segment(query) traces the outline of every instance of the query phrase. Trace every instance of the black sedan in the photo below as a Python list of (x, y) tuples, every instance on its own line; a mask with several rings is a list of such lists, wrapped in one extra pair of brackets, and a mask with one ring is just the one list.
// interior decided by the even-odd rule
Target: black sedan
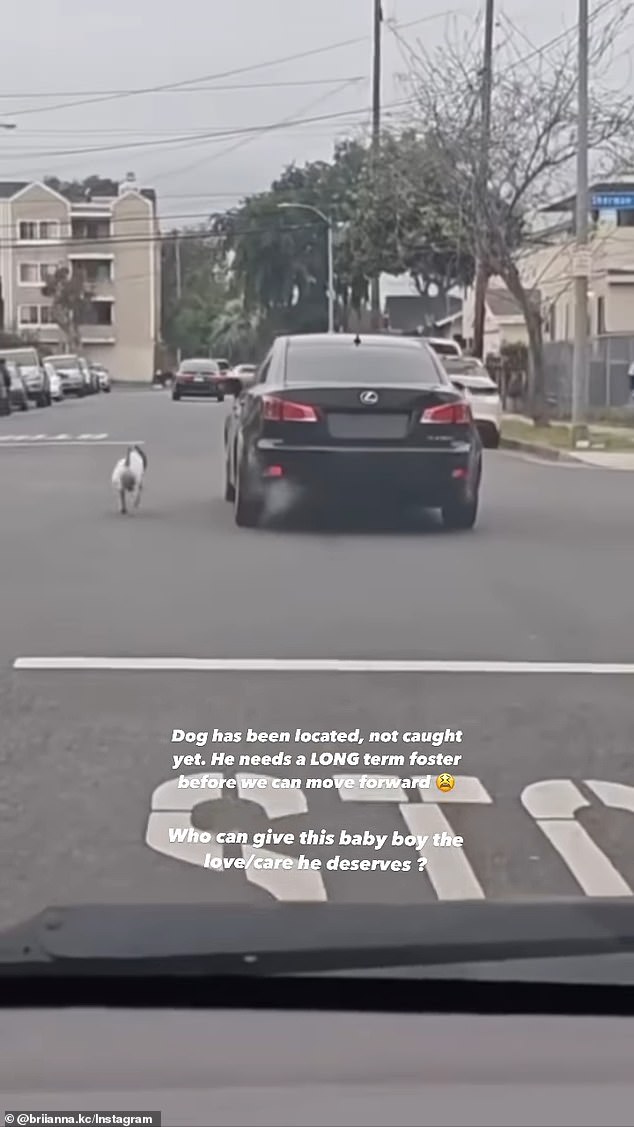
[(292, 492), (319, 503), (358, 498), (416, 504), (441, 510), (444, 526), (454, 529), (470, 529), (476, 523), (482, 465), (482, 445), (468, 403), (450, 381), (439, 359), (423, 341), (389, 336), (357, 336), (337, 334), (277, 337), (252, 386), (243, 387), (237, 378), (227, 380), (227, 391), (238, 397), (225, 425), (225, 498), (234, 503), (235, 522), (242, 527), (255, 527), (266, 513), (268, 492), (284, 481), (295, 487)]
[(201, 397), (212, 398), (221, 402), (224, 398), (224, 376), (217, 361), (202, 358), (186, 360), (181, 363), (175, 376), (172, 386), (172, 399), (178, 401), (186, 397)]

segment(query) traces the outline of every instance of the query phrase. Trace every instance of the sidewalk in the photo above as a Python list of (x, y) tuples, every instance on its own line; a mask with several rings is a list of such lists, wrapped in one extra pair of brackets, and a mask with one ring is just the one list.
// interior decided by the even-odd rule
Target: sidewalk
[[(532, 455), (545, 461), (556, 461), (622, 471), (634, 471), (634, 428), (612, 426), (608, 424), (590, 425), (591, 448), (571, 449), (568, 436), (569, 424), (555, 421), (547, 428), (535, 428), (531, 419), (521, 415), (508, 413), (503, 416), (501, 447)], [(531, 431), (536, 434), (534, 440)]]

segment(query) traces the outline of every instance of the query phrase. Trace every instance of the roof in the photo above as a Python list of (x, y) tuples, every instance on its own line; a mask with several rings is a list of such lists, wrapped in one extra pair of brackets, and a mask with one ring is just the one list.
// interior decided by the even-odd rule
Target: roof
[(385, 300), (385, 310), (389, 318), (391, 328), (412, 331), (422, 325), (431, 325), (446, 317), (459, 311), (462, 305), (462, 300), (454, 296), (434, 295), (389, 295)]
[[(588, 196), (604, 193), (629, 194), (634, 193), (634, 177), (617, 180), (596, 182), (588, 187)], [(540, 209), (544, 212), (562, 212), (573, 211), (576, 206), (576, 193), (553, 202)]]
[(386, 334), (322, 333), (320, 334), (303, 334), (289, 335), (279, 338), (295, 345), (310, 344), (318, 344), (327, 347), (351, 345), (358, 339), (360, 343), (358, 347), (362, 345), (376, 347), (418, 348), (422, 338), (410, 338)]
[(9, 199), (28, 186), (29, 181), (0, 181), (0, 198)]
[[(492, 315), (498, 318), (515, 317), (522, 317), (522, 311), (517, 301), (506, 288), (490, 287), (487, 292), (487, 304)], [(527, 290), (528, 299), (534, 304), (539, 305), (541, 300), (541, 292), (537, 289)]]
[[(4, 181), (0, 180), (0, 198), (10, 199), (18, 193), (37, 181)], [(142, 188), (138, 190), (140, 194), (154, 205), (156, 205), (157, 199), (155, 190), (151, 188)], [(62, 191), (58, 194), (64, 195), (71, 202), (76, 203), (81, 202), (76, 199), (72, 192), (66, 192)], [(103, 197), (105, 198), (114, 199), (119, 196)], [(57, 187), (51, 190), (58, 191)], [(117, 183), (117, 191), (119, 186)]]

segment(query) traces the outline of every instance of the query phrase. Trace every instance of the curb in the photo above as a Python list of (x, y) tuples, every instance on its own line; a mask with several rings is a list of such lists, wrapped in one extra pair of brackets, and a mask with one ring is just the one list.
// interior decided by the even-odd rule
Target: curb
[(530, 454), (547, 462), (553, 462), (562, 461), (570, 464), (583, 465), (582, 461), (569, 452), (541, 444), (533, 443), (521, 440), (506, 438), (502, 436), (500, 442), (500, 447), (502, 448)]

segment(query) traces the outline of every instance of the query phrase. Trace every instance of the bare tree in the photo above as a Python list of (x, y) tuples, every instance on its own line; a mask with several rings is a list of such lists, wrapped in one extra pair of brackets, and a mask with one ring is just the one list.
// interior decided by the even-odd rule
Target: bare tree
[[(488, 180), (484, 186), (479, 177), (482, 143), (480, 124), (481, 48), (478, 36), (454, 45), (449, 41), (431, 56), (421, 45), (409, 50), (409, 74), (407, 78), (427, 140), (445, 184), (445, 194), (466, 230), (473, 253), (483, 248), (488, 277), (500, 276), (523, 312), (529, 343), (529, 393), (534, 421), (546, 421), (542, 315), (534, 296), (522, 283), (521, 260), (539, 211), (555, 194), (573, 191), (577, 140), (576, 122), (577, 94), (575, 29), (563, 33), (545, 47), (527, 50), (525, 40), (519, 49), (514, 28), (495, 55)], [(589, 123), (589, 141), (594, 175), (607, 175), (623, 164), (634, 139), (634, 101), (628, 91), (610, 89), (604, 80), (629, 7), (600, 22), (605, 9), (614, 11), (614, 0), (605, 0), (596, 10), (592, 22), (590, 69), (592, 89)]]
[(42, 289), (42, 295), (51, 299), (51, 314), (62, 334), (65, 347), (71, 352), (78, 352), (81, 347), (81, 325), (89, 322), (92, 311), (91, 299), (92, 295), (82, 271), (71, 271), (68, 267), (61, 265), (51, 273)]

